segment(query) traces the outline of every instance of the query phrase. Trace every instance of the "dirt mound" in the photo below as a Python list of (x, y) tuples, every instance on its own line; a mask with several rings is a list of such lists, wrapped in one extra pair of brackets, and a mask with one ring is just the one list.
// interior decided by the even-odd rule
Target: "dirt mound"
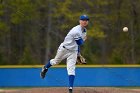
[[(140, 89), (129, 89), (121, 88), (107, 87), (75, 87), (73, 93), (140, 93)], [(0, 90), (0, 93), (68, 93), (68, 89), (64, 87), (50, 87), (48, 88), (35, 88), (21, 89), (6, 89)]]

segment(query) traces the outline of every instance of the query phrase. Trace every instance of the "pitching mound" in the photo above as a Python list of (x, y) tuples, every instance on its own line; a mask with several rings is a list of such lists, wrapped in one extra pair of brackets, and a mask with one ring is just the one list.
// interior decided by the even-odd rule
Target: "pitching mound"
[[(106, 87), (78, 87), (74, 88), (74, 89), (73, 93), (140, 93), (140, 89), (130, 89), (120, 88)], [(36, 88), (22, 89), (11, 89), (5, 90), (7, 89), (0, 90), (0, 93), (68, 93), (68, 89), (64, 87), (56, 87), (52, 88), (52, 87), (50, 88)]]

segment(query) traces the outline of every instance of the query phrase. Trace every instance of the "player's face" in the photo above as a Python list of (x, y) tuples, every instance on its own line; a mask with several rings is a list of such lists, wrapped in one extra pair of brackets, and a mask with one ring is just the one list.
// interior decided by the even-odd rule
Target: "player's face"
[(87, 26), (89, 21), (87, 20), (81, 20), (79, 21), (81, 26), (84, 27), (86, 27)]

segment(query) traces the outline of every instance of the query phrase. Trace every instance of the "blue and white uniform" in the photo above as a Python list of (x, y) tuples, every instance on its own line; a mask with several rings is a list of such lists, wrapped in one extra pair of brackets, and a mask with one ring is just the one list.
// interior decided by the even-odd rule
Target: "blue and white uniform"
[(79, 52), (79, 46), (83, 44), (86, 38), (86, 28), (82, 27), (81, 25), (82, 24), (83, 26), (82, 22), (85, 23), (83, 22), (88, 22), (89, 20), (88, 16), (86, 15), (82, 15), (81, 17), (80, 15), (80, 20), (81, 24), (72, 28), (67, 35), (64, 40), (60, 45), (57, 51), (55, 58), (50, 60), (49, 61), (43, 68), (42, 72), (41, 73), (42, 78), (44, 78), (46, 73), (51, 66), (58, 64), (64, 59), (67, 59), (67, 63), (66, 61), (67, 66), (67, 70), (69, 78), (69, 93), (72, 93), (72, 91), (75, 75), (75, 69), (77, 57), (77, 55)]
[[(50, 60), (50, 64), (53, 65), (59, 64), (62, 60), (67, 58), (67, 67), (68, 75), (75, 75), (75, 66), (77, 58), (78, 48), (78, 46), (82, 44), (84, 43), (84, 39), (86, 36), (86, 28), (82, 28), (80, 25), (76, 25), (78, 26), (73, 27), (69, 32), (65, 38), (63, 42), (64, 43), (61, 43), (57, 51), (57, 53), (55, 57), (55, 58)], [(79, 42), (79, 45), (78, 44)]]
[(84, 39), (86, 36), (86, 29), (81, 27), (82, 26), (78, 25), (74, 27), (70, 30), (70, 31), (65, 38), (64, 42), (59, 46), (64, 46), (68, 49), (74, 51), (72, 50), (76, 50), (77, 52), (78, 48), (78, 44), (75, 42), (80, 39), (84, 40)]

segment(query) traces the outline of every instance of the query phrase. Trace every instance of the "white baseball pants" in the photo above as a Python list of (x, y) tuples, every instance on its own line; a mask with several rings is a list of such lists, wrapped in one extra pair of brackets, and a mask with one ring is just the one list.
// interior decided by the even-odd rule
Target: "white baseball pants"
[(77, 56), (78, 51), (72, 51), (67, 49), (62, 46), (60, 46), (57, 51), (55, 58), (50, 60), (50, 63), (52, 66), (60, 63), (62, 60), (67, 58), (67, 69), (68, 75), (75, 75), (75, 68), (76, 64)]

